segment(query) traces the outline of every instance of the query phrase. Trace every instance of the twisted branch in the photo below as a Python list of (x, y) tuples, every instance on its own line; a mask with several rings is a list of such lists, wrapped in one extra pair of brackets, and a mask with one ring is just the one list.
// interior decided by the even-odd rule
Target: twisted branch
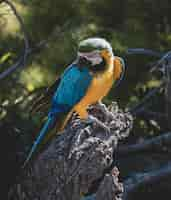
[[(1, 73), (0, 76), (0, 80), (4, 78), (16, 70), (16, 69), (20, 67), (24, 67), (29, 56), (32, 54), (45, 47), (47, 47), (48, 43), (52, 40), (52, 36), (54, 35), (59, 37), (59, 34), (61, 37), (63, 33), (67, 30), (69, 25), (70, 25), (70, 21), (67, 21), (59, 30), (59, 28), (57, 25), (52, 32), (46, 40), (43, 40), (34, 45), (34, 46), (30, 44), (30, 41), (28, 33), (26, 29), (22, 18), (17, 11), (17, 10), (14, 5), (10, 0), (0, 0), (0, 4), (3, 3), (7, 4), (12, 11), (17, 20), (20, 25), (21, 30), (23, 33), (24, 46), (23, 51), (15, 63), (6, 70)], [(58, 31), (57, 29), (58, 27)]]
[(1, 1), (0, 2), (0, 3), (4, 3), (8, 5), (12, 11), (13, 13), (20, 25), (20, 27), (23, 33), (24, 45), (23, 53), (21, 53), (21, 54), (16, 62), (6, 70), (0, 74), (0, 80), (4, 78), (10, 74), (18, 68), (22, 66), (23, 67), (25, 66), (27, 58), (28, 58), (28, 53), (30, 48), (29, 41), (28, 33), (27, 33), (23, 20), (19, 14), (18, 13), (15, 7), (11, 1), (7, 0), (3, 0)]

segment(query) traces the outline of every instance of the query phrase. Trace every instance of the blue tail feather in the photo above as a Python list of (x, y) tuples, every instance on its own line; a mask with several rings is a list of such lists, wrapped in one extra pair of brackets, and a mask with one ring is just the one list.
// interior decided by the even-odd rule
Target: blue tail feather
[(31, 158), (33, 154), (36, 150), (38, 146), (42, 141), (47, 133), (48, 133), (49, 129), (51, 129), (53, 127), (55, 120), (56, 117), (49, 117), (41, 130), (38, 137), (36, 139), (28, 155), (26, 160), (25, 161), (23, 165), (23, 169), (24, 168)]

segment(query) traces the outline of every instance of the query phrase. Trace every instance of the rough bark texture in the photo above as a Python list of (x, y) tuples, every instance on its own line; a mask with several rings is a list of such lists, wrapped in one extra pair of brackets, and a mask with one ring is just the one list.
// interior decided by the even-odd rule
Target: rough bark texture
[[(89, 109), (89, 113), (97, 118), (105, 124), (110, 130), (110, 132), (106, 132), (95, 123), (89, 124), (80, 120), (74, 115), (62, 134), (55, 138), (53, 140), (50, 144), (23, 172), (17, 183), (11, 190), (9, 196), (9, 200), (78, 200), (82, 199), (105, 200), (117, 200), (122, 199), (123, 187), (121, 183), (119, 183), (118, 178), (119, 172), (115, 166), (111, 171), (110, 167), (113, 162), (113, 154), (117, 146), (118, 140), (127, 137), (132, 127), (132, 117), (127, 113), (125, 113), (119, 109), (116, 103), (114, 103), (108, 108), (103, 104), (101, 104), (94, 106)], [(90, 197), (85, 197), (87, 195)]]

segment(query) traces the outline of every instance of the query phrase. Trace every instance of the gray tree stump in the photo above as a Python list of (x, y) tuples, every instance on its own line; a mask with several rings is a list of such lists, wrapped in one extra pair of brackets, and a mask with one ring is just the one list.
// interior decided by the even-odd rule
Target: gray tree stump
[(96, 123), (88, 124), (80, 120), (75, 116), (73, 116), (68, 125), (61, 135), (57, 136), (49, 145), (24, 171), (18, 181), (9, 193), (9, 200), (83, 200), (87, 199), (96, 200), (117, 200), (122, 199), (123, 187), (121, 183), (118, 180), (119, 170), (115, 167), (111, 170), (111, 166), (114, 161), (114, 156), (113, 156), (119, 140), (127, 137), (132, 127), (132, 117), (128, 114), (119, 109), (116, 103), (113, 103), (108, 109), (104, 104), (99, 104), (90, 108), (89, 113), (103, 122), (110, 130), (110, 132), (105, 132), (103, 128), (99, 127)]

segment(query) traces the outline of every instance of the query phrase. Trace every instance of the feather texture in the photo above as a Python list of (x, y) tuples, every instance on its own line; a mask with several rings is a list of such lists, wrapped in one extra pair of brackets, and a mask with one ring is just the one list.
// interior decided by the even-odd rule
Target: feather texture
[(92, 76), (89, 71), (86, 67), (81, 68), (77, 67), (78, 66), (74, 64), (70, 66), (64, 71), (64, 73), (60, 79), (60, 81), (53, 96), (50, 110), (49, 111), (48, 118), (45, 124), (41, 130), (32, 147), (24, 164), (24, 167), (32, 157), (33, 153), (37, 150), (39, 145), (40, 145), (46, 136), (48, 139), (48, 135), (49, 131), (53, 129), (58, 118), (62, 115), (66, 113), (69, 113), (72, 108), (77, 104), (86, 93), (90, 84), (92, 80)]

